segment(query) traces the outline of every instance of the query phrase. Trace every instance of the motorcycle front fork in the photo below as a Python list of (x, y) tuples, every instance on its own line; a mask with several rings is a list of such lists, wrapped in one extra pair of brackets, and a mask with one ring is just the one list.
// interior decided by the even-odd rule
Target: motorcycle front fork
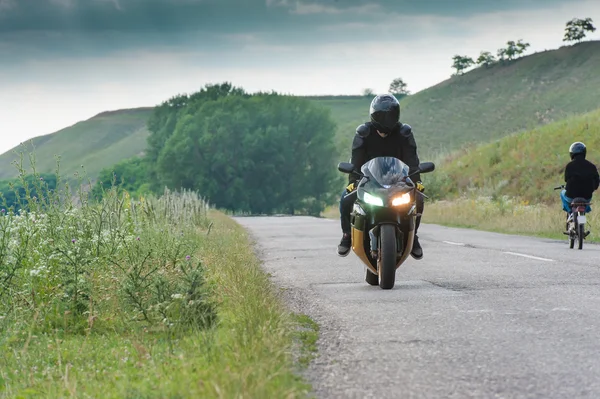
[[(369, 230), (370, 246), (371, 255), (374, 259), (378, 259), (379, 235), (380, 230), (379, 226), (377, 226)], [(397, 249), (401, 248), (401, 244), (400, 240), (402, 239), (402, 234), (400, 230), (396, 227), (396, 233)], [(398, 251), (399, 255), (401, 251)]]

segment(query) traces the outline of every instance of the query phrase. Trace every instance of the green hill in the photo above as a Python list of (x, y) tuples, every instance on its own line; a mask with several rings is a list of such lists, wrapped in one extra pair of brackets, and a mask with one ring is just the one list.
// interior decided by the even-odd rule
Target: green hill
[(592, 112), (573, 117), (522, 133), (507, 136), (492, 143), (470, 148), (450, 158), (437, 168), (447, 176), (439, 189), (443, 192), (453, 193), (457, 195), (466, 193), (471, 190), (478, 194), (497, 197), (506, 195), (520, 198), (531, 203), (556, 203), (557, 193), (552, 188), (563, 183), (564, 166), (569, 162), (568, 147), (575, 141), (583, 141), (588, 148), (588, 159), (600, 167), (600, 109)]
[[(102, 168), (112, 165), (123, 159), (142, 153), (146, 146), (146, 138), (148, 134), (146, 127), (146, 122), (153, 108), (137, 108), (102, 113), (94, 117), (63, 129), (55, 133), (37, 137), (10, 151), (0, 155), (0, 179), (5, 179), (17, 176), (17, 169), (11, 163), (19, 158), (13, 151), (30, 150), (35, 149), (37, 171), (42, 173), (56, 171), (56, 154), (61, 156), (61, 175), (71, 176), (83, 166), (90, 177), (95, 178)], [(25, 158), (23, 167), (29, 168), (29, 162)]]
[(560, 120), (570, 115), (591, 111), (600, 107), (600, 40), (533, 54), (507, 63), (478, 68), (463, 75), (454, 77), (403, 100), (403, 120), (410, 124), (418, 135), (417, 142), (427, 155), (437, 152), (446, 153), (462, 146), (467, 142), (483, 143), (517, 131), (523, 131), (547, 123)]
[[(422, 159), (429, 158), (464, 147), (466, 143), (485, 143), (517, 131), (521, 131), (600, 107), (600, 41), (593, 41), (535, 54), (487, 68), (481, 67), (459, 76), (455, 76), (439, 84), (401, 100), (403, 121), (414, 127)], [(62, 159), (62, 172), (72, 174), (84, 165), (90, 176), (95, 177), (101, 169), (142, 152), (146, 145), (147, 132), (145, 123), (153, 108), (138, 108), (104, 113), (52, 134), (33, 139), (36, 150), (37, 164), (39, 172), (53, 172), (55, 165), (54, 156), (60, 154)], [(356, 126), (368, 119), (368, 108), (371, 98), (362, 96), (325, 96), (308, 98), (329, 108), (338, 126), (335, 133), (340, 160), (349, 157), (351, 142)], [(0, 155), (0, 179), (14, 177), (17, 173), (11, 162), (16, 158), (13, 151)]]

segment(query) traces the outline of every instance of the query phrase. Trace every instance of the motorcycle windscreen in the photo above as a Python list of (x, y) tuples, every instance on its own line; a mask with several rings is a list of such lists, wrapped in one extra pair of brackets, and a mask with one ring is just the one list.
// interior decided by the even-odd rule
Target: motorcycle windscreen
[(408, 176), (410, 167), (398, 159), (393, 157), (377, 157), (364, 164), (361, 169), (362, 173), (369, 176), (382, 186), (386, 187), (403, 184), (403, 180)]

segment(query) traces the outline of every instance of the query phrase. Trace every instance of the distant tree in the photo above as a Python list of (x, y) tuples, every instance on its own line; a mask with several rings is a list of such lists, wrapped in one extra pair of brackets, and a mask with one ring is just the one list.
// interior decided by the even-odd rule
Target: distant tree
[(488, 51), (481, 51), (480, 55), (476, 61), (477, 64), (483, 66), (488, 67), (496, 62), (496, 60), (493, 54)]
[(579, 42), (586, 37), (586, 32), (594, 32), (596, 29), (591, 18), (581, 19), (575, 18), (567, 22), (565, 30), (565, 34), (563, 40), (565, 42), (572, 42), (574, 41)]
[(463, 73), (464, 73), (464, 71), (470, 67), (475, 64), (475, 62), (472, 58), (467, 56), (456, 55), (453, 57), (453, 61), (452, 68), (456, 69), (456, 74), (459, 75)]
[(370, 88), (366, 88), (362, 90), (362, 95), (366, 97), (370, 97), (375, 95), (374, 92), (374, 90)]
[(410, 92), (407, 88), (407, 84), (404, 82), (402, 78), (395, 78), (390, 84), (389, 88), (389, 92), (395, 95), (408, 95), (411, 93)]
[(37, 198), (37, 202), (42, 208), (47, 204), (49, 195), (57, 188), (57, 175), (44, 173), (38, 176), (30, 175), (20, 177), (8, 180), (4, 180), (0, 181), (0, 205), (5, 211), (0, 216), (5, 215), (7, 210), (12, 208), (14, 212), (19, 213), (22, 209), (29, 210), (29, 200), (34, 197)]
[(506, 55), (508, 60), (512, 60), (518, 55), (519, 49), (519, 48), (516, 43), (516, 42), (511, 40), (507, 42), (506, 53)]
[(498, 56), (501, 61), (508, 60), (512, 60), (525, 53), (526, 49), (531, 45), (525, 42), (521, 39), (517, 42), (511, 40), (506, 43), (507, 46), (498, 50), (497, 53)]
[(110, 189), (114, 183), (118, 187), (118, 191), (125, 190), (134, 196), (148, 193), (150, 178), (148, 159), (136, 156), (122, 161), (110, 167), (105, 168), (100, 172), (97, 180), (92, 190), (92, 196), (98, 199), (102, 198), (104, 191)]
[(500, 48), (502, 49), (498, 49), (497, 54), (498, 58), (500, 61), (504, 61), (508, 58), (507, 53), (507, 49), (505, 48)]
[(530, 44), (525, 42), (521, 39), (516, 43), (517, 49), (517, 54), (519, 55), (523, 55), (530, 46)]

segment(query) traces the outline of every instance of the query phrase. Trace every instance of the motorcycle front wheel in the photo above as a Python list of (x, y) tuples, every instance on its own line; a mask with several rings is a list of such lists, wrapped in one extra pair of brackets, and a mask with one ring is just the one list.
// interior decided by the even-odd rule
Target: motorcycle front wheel
[(379, 286), (383, 289), (391, 289), (395, 286), (396, 260), (397, 251), (396, 244), (396, 229), (394, 225), (390, 224), (383, 224), (380, 228), (379, 251), (378, 268)]

